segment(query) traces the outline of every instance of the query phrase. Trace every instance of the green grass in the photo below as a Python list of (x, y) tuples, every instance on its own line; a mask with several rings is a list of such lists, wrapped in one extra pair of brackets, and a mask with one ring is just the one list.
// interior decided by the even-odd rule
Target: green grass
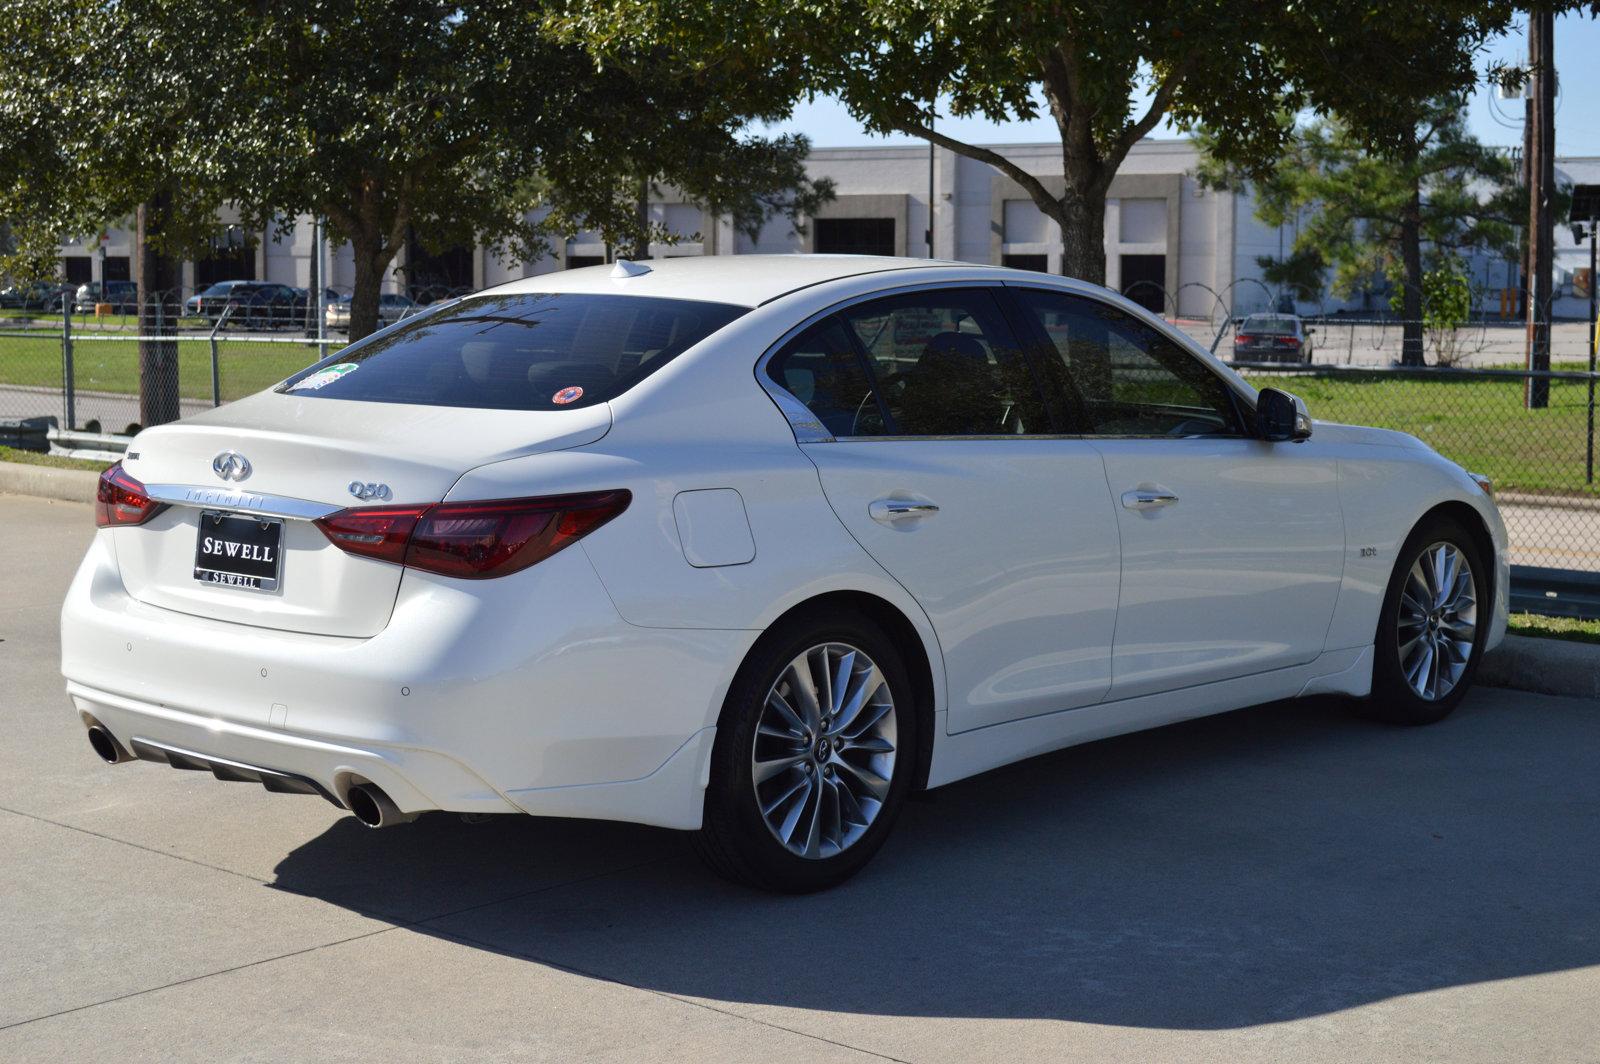
[[(221, 398), (225, 402), (259, 391), (319, 359), (318, 348), (312, 343), (255, 343), (223, 340), (217, 344)], [(132, 341), (83, 340), (74, 344), (75, 381), (79, 390), (135, 394), (139, 388), (138, 344)], [(0, 385), (27, 385), (60, 388), (62, 381), (60, 337), (27, 337), (14, 334), (0, 335)], [(210, 347), (207, 341), (186, 339), (178, 341), (179, 391), (184, 398), (207, 399), (211, 398)]]
[(1548, 409), (1526, 410), (1523, 404), (1523, 382), (1518, 379), (1434, 379), (1353, 373), (1332, 377), (1261, 374), (1246, 375), (1254, 386), (1276, 386), (1303, 397), (1314, 418), (1394, 429), (1412, 434), (1471, 471), (1491, 476), (1497, 490), (1600, 496), (1600, 488), (1585, 481), (1587, 383), (1580, 381), (1552, 381)]
[(110, 462), (93, 460), (68, 458), (17, 449), (0, 445), (0, 462), (9, 462), (58, 468), (78, 469), (99, 472), (107, 468)]
[(1513, 613), (1510, 617), (1508, 631), (1517, 635), (1560, 639), (1589, 643), (1600, 643), (1600, 621), (1560, 617), (1550, 617), (1527, 613)]

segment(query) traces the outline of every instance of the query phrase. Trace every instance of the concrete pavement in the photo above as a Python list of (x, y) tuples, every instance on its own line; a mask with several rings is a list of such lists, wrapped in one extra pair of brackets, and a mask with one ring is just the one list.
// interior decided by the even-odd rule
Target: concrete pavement
[(730, 887), (704, 873), (674, 833), (620, 825), (508, 818), (477, 826), (435, 815), (389, 831), (369, 831), (323, 802), (147, 764), (107, 767), (92, 757), (57, 676), (57, 606), (91, 528), (88, 506), (0, 496), (0, 688), (7, 727), (0, 757), (0, 1061), (340, 1060), (636, 1060), (1593, 1061), (1600, 1041), (1600, 703), (1483, 689), (1442, 726), (1398, 731), (1354, 721), (1331, 703), (1277, 704), (1061, 752), (943, 789), (910, 805), (888, 846), (864, 876), (824, 896), (779, 899)]

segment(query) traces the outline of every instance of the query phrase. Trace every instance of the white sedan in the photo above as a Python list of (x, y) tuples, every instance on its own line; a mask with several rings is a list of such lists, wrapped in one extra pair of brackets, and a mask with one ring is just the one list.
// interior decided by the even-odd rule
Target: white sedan
[(62, 610), (63, 674), (95, 752), (112, 763), (138, 758), (323, 797), (377, 827), (433, 810), (616, 819), (690, 830), (717, 871), (769, 889), (807, 891), (858, 871), (883, 842), (908, 794), (1075, 743), (1277, 699), (1340, 694), (1367, 716), (1408, 725), (1441, 719), (1458, 703), (1506, 621), (1506, 534), (1486, 484), (1403, 433), (1315, 422), (1288, 393), (1255, 389), (1162, 321), (1098, 287), (1030, 272), (908, 259), (735, 256), (598, 267), (534, 277), (423, 311), (244, 401), (141, 434), (101, 482), (97, 534)]

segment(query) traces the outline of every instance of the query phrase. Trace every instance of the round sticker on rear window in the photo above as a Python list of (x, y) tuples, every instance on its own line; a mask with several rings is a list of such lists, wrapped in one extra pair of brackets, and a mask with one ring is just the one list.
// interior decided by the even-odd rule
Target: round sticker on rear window
[(302, 379), (291, 386), (289, 391), (306, 390), (317, 390), (360, 368), (358, 363), (340, 363), (325, 368)]
[(583, 388), (578, 386), (571, 386), (560, 390), (552, 396), (552, 402), (559, 405), (569, 404), (581, 398), (583, 394)]

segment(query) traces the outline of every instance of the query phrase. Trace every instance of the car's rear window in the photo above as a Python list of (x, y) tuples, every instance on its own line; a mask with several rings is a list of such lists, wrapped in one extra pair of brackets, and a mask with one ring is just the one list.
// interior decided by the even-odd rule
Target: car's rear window
[(589, 405), (615, 398), (688, 349), (748, 311), (746, 307), (699, 301), (588, 293), (529, 293), (470, 297), (437, 309), (428, 308), (397, 326), (343, 350), (285, 381), (277, 390), (291, 394), (361, 401), (511, 410), (550, 410)]
[(1270, 316), (1250, 316), (1243, 324), (1240, 331), (1247, 332), (1256, 332), (1275, 335), (1293, 335), (1296, 330), (1296, 322), (1294, 318)]

